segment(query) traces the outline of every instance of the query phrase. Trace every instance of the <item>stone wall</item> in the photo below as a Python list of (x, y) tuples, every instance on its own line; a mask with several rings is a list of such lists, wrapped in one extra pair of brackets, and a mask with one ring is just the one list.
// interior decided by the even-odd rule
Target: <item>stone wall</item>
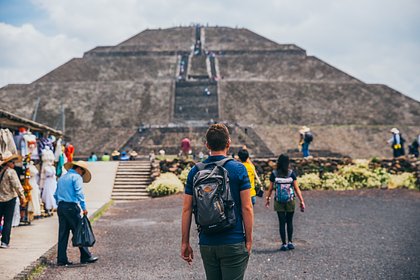
[[(316, 158), (307, 160), (298, 158), (291, 158), (291, 167), (299, 176), (308, 173), (318, 173), (321, 177), (323, 173), (330, 172), (336, 172), (340, 166), (349, 165), (355, 163), (349, 158)], [(381, 167), (386, 169), (390, 174), (398, 174), (404, 172), (411, 172), (416, 173), (418, 186), (420, 186), (420, 160), (412, 159), (399, 158), (397, 159), (380, 159), (372, 160), (369, 165), (373, 168), (377, 168)], [(162, 160), (159, 164), (161, 172), (172, 172), (178, 175), (187, 167), (191, 167), (195, 164), (193, 160), (174, 159), (172, 160)], [(276, 161), (275, 157), (270, 159), (254, 159), (253, 162), (256, 167), (258, 175), (259, 173), (263, 180), (267, 180), (272, 171), (276, 166)]]

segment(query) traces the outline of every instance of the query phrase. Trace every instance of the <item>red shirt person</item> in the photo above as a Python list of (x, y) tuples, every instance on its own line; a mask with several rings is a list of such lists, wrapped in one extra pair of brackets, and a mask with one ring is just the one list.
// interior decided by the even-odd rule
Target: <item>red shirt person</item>
[(191, 143), (190, 139), (186, 138), (185, 138), (181, 140), (181, 150), (183, 154), (183, 155), (188, 156), (189, 153), (191, 149)]
[(67, 143), (66, 145), (65, 152), (66, 157), (68, 162), (72, 162), (73, 161), (73, 157), (75, 149), (73, 145), (71, 143)]

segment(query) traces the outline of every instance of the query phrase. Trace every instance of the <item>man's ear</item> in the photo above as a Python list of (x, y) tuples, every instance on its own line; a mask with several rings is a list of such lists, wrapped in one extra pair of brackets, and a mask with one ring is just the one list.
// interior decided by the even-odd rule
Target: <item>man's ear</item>
[(211, 149), (206, 141), (205, 145), (208, 150), (212, 150)]
[(231, 139), (229, 137), (226, 147), (227, 150), (230, 146), (231, 144)]

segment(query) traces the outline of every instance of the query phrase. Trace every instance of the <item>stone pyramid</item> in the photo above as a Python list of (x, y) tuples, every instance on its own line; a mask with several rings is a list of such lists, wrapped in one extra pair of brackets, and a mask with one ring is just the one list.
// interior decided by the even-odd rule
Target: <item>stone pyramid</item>
[(115, 46), (101, 46), (86, 52), (82, 58), (74, 58), (30, 84), (8, 85), (0, 89), (1, 108), (25, 117), (31, 117), (36, 99), (41, 98), (37, 121), (59, 129), (61, 106), (65, 108), (65, 133), (77, 147), (76, 155), (86, 156), (92, 151), (99, 153), (123, 148), (135, 149), (144, 153), (162, 148), (176, 151), (183, 136), (190, 136), (197, 151), (204, 149), (201, 132), (212, 121), (224, 121), (235, 127), (235, 148), (245, 144), (252, 146), (255, 156), (270, 156), (285, 152), (293, 153), (298, 144), (298, 128), (303, 125), (310, 126), (315, 136), (312, 148), (316, 155), (348, 155), (353, 157), (392, 156), (385, 141), (390, 137), (389, 129), (397, 126), (409, 142), (420, 132), (420, 103), (384, 85), (367, 84), (313, 56), (308, 56), (305, 50), (293, 44), (278, 44), (247, 29), (240, 28), (191, 26), (146, 30)]

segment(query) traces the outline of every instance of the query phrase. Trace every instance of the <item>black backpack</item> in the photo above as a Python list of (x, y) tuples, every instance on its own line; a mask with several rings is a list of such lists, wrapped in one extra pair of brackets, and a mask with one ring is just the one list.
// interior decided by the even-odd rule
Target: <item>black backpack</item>
[(306, 132), (304, 136), (304, 141), (308, 143), (311, 143), (313, 140), (313, 134), (310, 132)]
[(229, 183), (228, 172), (223, 166), (227, 162), (234, 159), (230, 158), (226, 158), (217, 162), (205, 163), (197, 163), (196, 166), (198, 170), (193, 180), (193, 212), (195, 217), (195, 221), (197, 225), (198, 231), (207, 234), (213, 234), (225, 231), (232, 228), (236, 225), (235, 203), (232, 197)]

